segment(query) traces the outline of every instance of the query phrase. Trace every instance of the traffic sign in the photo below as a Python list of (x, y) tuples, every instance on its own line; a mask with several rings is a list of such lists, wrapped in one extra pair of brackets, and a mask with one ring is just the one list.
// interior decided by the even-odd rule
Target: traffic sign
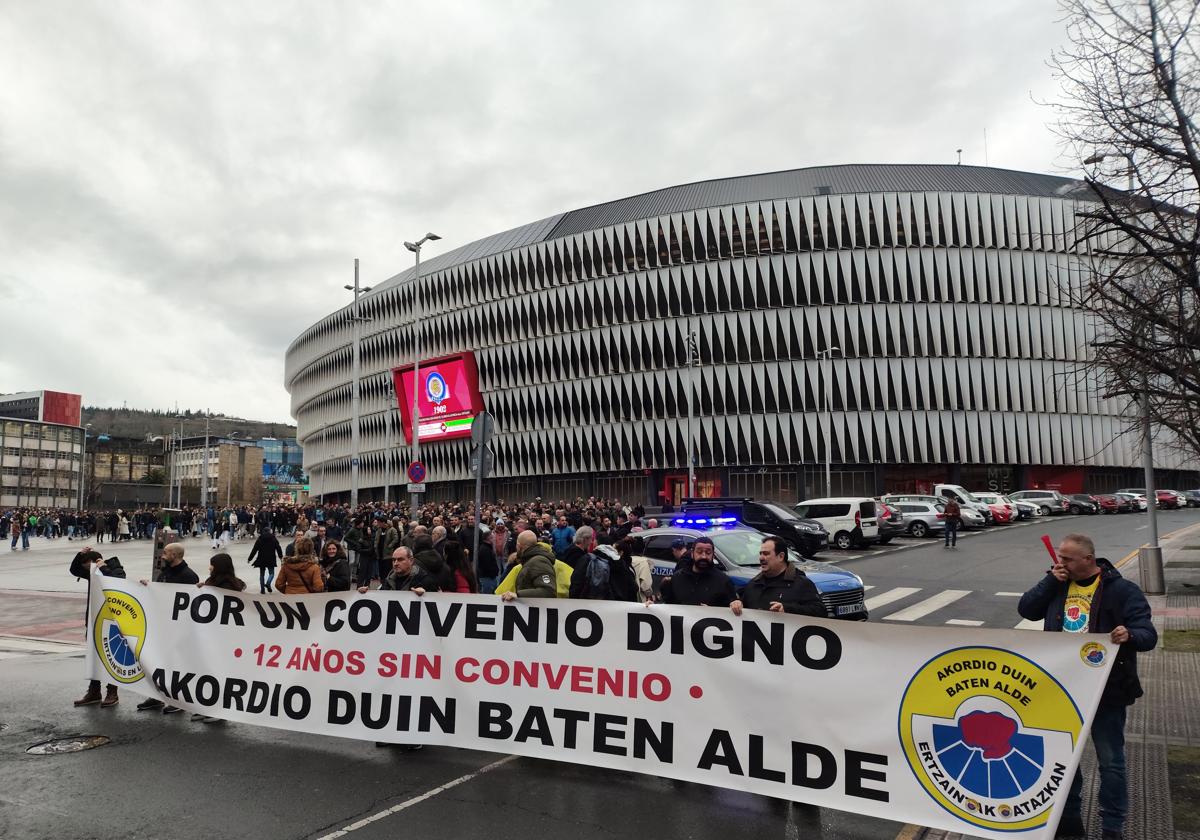
[(486, 444), (492, 435), (494, 430), (494, 417), (489, 412), (485, 411), (475, 417), (471, 427), (471, 434), (472, 444), (476, 446)]
[(494, 461), (494, 454), (490, 447), (482, 446), (475, 446), (471, 454), (470, 472), (473, 477), (479, 477), (482, 462), (482, 477), (487, 478), (492, 472)]
[(426, 486), (423, 482), (419, 483), (413, 482), (407, 483), (407, 492), (410, 494), (422, 494), (426, 492)]
[[(410, 482), (414, 484), (422, 484), (427, 476), (426, 466), (421, 461), (412, 461), (408, 467), (407, 474)], [(423, 491), (409, 491), (412, 492), (424, 492)]]

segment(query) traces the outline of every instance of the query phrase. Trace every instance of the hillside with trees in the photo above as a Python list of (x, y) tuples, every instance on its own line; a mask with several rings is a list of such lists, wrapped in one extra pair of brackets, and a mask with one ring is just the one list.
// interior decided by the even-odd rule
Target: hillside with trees
[[(184, 436), (203, 435), (205, 427), (205, 411), (188, 409), (154, 410), (84, 406), (82, 410), (82, 424), (92, 423), (91, 433), (120, 437), (144, 438), (170, 435), (173, 429), (177, 435), (182, 415)], [(235, 432), (242, 438), (295, 438), (296, 427), (289, 424), (262, 422), (213, 413), (209, 415), (209, 432), (215, 436), (227, 436)]]

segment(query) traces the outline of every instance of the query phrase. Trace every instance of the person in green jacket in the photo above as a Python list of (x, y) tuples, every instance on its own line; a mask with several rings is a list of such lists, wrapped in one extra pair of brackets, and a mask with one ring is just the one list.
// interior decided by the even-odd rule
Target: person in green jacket
[(532, 531), (526, 530), (519, 534), (516, 541), (517, 553), (517, 561), (522, 565), (515, 582), (515, 591), (504, 592), (501, 599), (508, 601), (521, 597), (540, 598), (557, 598), (557, 589), (555, 565), (555, 557), (549, 546), (538, 542), (536, 534)]

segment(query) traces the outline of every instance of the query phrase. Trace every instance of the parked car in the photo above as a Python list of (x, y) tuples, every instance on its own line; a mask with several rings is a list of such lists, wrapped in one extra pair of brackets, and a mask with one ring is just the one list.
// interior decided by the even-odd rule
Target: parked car
[(1177, 509), (1186, 506), (1186, 500), (1179, 492), (1172, 490), (1158, 490), (1156, 493), (1158, 506), (1163, 509)]
[(780, 536), (804, 557), (810, 559), (829, 544), (829, 533), (820, 522), (799, 517), (790, 509), (780, 504), (740, 497), (684, 499), (679, 513), (672, 517), (672, 525), (704, 528), (711, 525), (739, 523), (766, 533)]
[(878, 531), (877, 544), (886, 545), (896, 536), (906, 533), (906, 525), (902, 511), (881, 501), (876, 503), (876, 518), (878, 525)]
[(816, 520), (828, 533), (829, 543), (840, 549), (848, 549), (855, 546), (862, 547), (875, 542), (879, 535), (879, 528), (876, 516), (876, 500), (868, 497), (815, 498), (800, 502), (794, 508), (795, 515), (804, 519)]
[[(713, 540), (715, 565), (731, 578), (736, 588), (741, 588), (760, 572), (759, 553), (764, 533), (755, 529), (735, 525), (706, 530), (665, 526), (653, 530), (638, 532), (633, 535), (638, 542), (636, 553), (650, 560), (656, 591), (662, 579), (675, 573), (675, 563), (670, 546), (675, 539), (683, 539), (690, 547), (699, 536), (705, 535)], [(867, 620), (868, 614), (865, 603), (863, 582), (857, 575), (822, 562), (803, 559), (796, 551), (789, 551), (789, 560), (812, 580), (826, 609), (828, 617), (855, 620)], [(611, 558), (616, 550), (610, 546), (597, 546), (598, 550), (605, 550)]]
[(1183, 491), (1187, 507), (1200, 507), (1200, 489), (1192, 490)]
[(1030, 501), (1038, 505), (1044, 515), (1059, 515), (1067, 513), (1069, 508), (1068, 502), (1058, 490), (1024, 490), (1009, 494), (1012, 498)]
[(954, 498), (959, 504), (961, 509), (972, 508), (981, 514), (986, 523), (991, 521), (992, 513), (988, 505), (975, 498), (973, 494), (960, 485), (944, 484), (937, 484), (934, 488), (934, 495), (946, 498)]
[(1122, 503), (1124, 503), (1126, 512), (1129, 509), (1128, 502), (1120, 499), (1112, 494), (1098, 494), (1093, 497), (1098, 505), (1102, 514), (1115, 514), (1121, 512)]
[(1127, 501), (1130, 505), (1130, 510), (1133, 512), (1146, 511), (1149, 507), (1145, 496), (1127, 492), (1118, 491), (1114, 495)]
[(1089, 494), (1072, 494), (1067, 497), (1068, 505), (1068, 512), (1075, 515), (1084, 514), (1092, 515), (1100, 513), (1100, 506), (1095, 497)]
[(986, 491), (980, 492), (972, 490), (972, 495), (978, 500), (988, 505), (992, 513), (992, 521), (997, 524), (1005, 524), (1014, 521), (1018, 516), (1014, 505), (1002, 495)]
[(945, 529), (944, 505), (935, 501), (889, 501), (888, 505), (897, 509), (903, 514), (906, 533), (914, 538), (923, 538), (930, 535), (937, 536), (943, 533)]
[(1029, 520), (1043, 515), (1040, 506), (1029, 501), (1013, 498), (1010, 496), (1003, 497), (1014, 507), (1018, 520)]

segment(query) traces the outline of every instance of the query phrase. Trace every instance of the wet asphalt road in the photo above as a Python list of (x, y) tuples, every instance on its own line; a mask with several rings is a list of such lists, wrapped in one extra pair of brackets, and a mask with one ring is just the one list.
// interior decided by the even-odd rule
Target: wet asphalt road
[[(323, 838), (363, 819), (384, 814), (342, 836), (357, 840), (405, 837), (554, 838), (660, 837), (723, 840), (730, 837), (894, 840), (903, 825), (659, 778), (523, 758), (492, 766), (505, 756), (432, 746), (414, 754), (336, 738), (288, 735), (255, 726), (193, 724), (186, 713), (172, 716), (136, 712), (132, 693), (116, 709), (74, 709), (70, 702), (83, 691), (81, 655), (50, 654), (0, 660), (0, 839), (21, 840), (52, 838)], [(1043, 574), (1048, 561), (1038, 537), (1082, 530), (1095, 536), (1103, 554), (1117, 561), (1145, 539), (1145, 515), (1053, 519), (972, 536), (954, 553), (935, 543), (841, 562), (873, 587), (870, 594), (901, 586), (919, 590), (911, 599), (950, 588), (971, 593), (912, 623), (942, 625), (951, 615), (968, 615), (990, 627), (1013, 627), (1018, 619), (1013, 600), (994, 596), (997, 591), (1023, 591)], [(46, 739), (81, 734), (104, 734), (112, 744), (82, 753), (44, 757), (25, 754), (26, 747)], [(1200, 510), (1163, 513), (1162, 533), (1200, 522)], [(766, 696), (761, 699), (763, 717), (811, 714), (812, 710), (782, 709)], [(881, 622), (906, 602), (900, 599), (872, 616)]]

